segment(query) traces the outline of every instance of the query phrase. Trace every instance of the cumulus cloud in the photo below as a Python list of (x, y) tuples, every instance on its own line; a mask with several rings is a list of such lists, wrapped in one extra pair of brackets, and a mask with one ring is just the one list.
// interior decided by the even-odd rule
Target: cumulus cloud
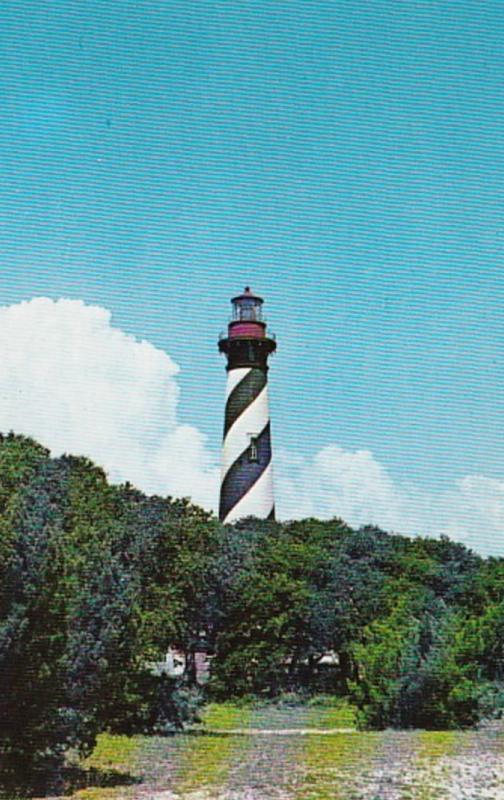
[(323, 519), (338, 516), (353, 526), (375, 524), (388, 531), (410, 535), (448, 535), (452, 540), (460, 541), (482, 554), (504, 555), (504, 482), (480, 475), (471, 475), (455, 482), (449, 490), (430, 492), (416, 486), (394, 480), (384, 466), (377, 461), (369, 450), (348, 451), (329, 443), (311, 458), (293, 457), (287, 452), (278, 452), (276, 462), (277, 507), (281, 518), (296, 518), (313, 515)]
[(207, 447), (205, 437), (198, 429), (178, 422), (179, 389), (176, 378), (180, 368), (167, 354), (146, 341), (141, 341), (112, 326), (109, 310), (74, 300), (38, 298), (0, 309), (0, 430), (10, 430), (32, 436), (51, 449), (54, 456), (66, 452), (87, 456), (106, 469), (111, 480), (117, 482), (128, 480), (147, 492), (187, 496), (207, 507), (214, 506), (218, 491), (219, 469)]
[[(177, 379), (179, 367), (165, 352), (112, 326), (110, 311), (78, 301), (41, 298), (0, 308), (0, 429), (31, 435), (57, 455), (65, 452), (86, 455), (106, 470), (112, 482), (130, 481), (146, 492), (189, 497), (210, 510), (216, 508), (219, 483), (218, 454), (212, 451), (204, 434), (196, 427), (178, 421), (179, 390)], [(349, 451), (330, 443), (311, 457), (275, 449), (275, 480), (278, 514), (283, 520), (316, 515), (321, 518), (340, 517), (353, 526), (372, 523), (390, 531), (407, 534), (437, 535), (444, 533), (482, 553), (504, 554), (504, 482), (479, 475), (465, 476), (446, 491), (431, 492), (396, 480), (368, 449)]]

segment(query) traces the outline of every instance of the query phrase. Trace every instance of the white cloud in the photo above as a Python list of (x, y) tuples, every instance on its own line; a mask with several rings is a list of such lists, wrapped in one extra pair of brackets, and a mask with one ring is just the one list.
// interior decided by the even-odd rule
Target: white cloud
[[(195, 427), (178, 423), (179, 388), (177, 382), (178, 367), (168, 354), (113, 327), (109, 310), (75, 301), (40, 298), (0, 309), (0, 430), (29, 434), (51, 449), (54, 455), (66, 452), (85, 455), (106, 469), (112, 482), (129, 481), (146, 492), (187, 496), (205, 507), (216, 509), (219, 479), (218, 455), (209, 450), (205, 435)], [(504, 482), (479, 475), (468, 476), (454, 483), (449, 491), (431, 492), (396, 481), (369, 450), (348, 451), (330, 443), (311, 457), (275, 450), (277, 510), (281, 519), (315, 516), (322, 518), (341, 517), (354, 526), (373, 523), (389, 531), (408, 534), (437, 535), (443, 532), (483, 553), (504, 554)]]
[(385, 517), (390, 521), (398, 515), (401, 499), (392, 480), (383, 466), (377, 462), (369, 450), (346, 451), (332, 443), (319, 450), (311, 460), (302, 458), (292, 459), (288, 452), (280, 452), (276, 460), (276, 469), (280, 510), (283, 516), (297, 517), (311, 515), (327, 518), (337, 515), (354, 524), (360, 524), (364, 521), (377, 523)]
[(283, 518), (297, 518), (311, 515), (325, 519), (337, 516), (353, 526), (375, 524), (388, 531), (410, 535), (438, 536), (443, 533), (483, 554), (504, 554), (504, 482), (480, 475), (471, 475), (455, 482), (448, 491), (429, 492), (413, 485), (394, 481), (384, 466), (380, 464), (369, 450), (346, 451), (331, 443), (318, 451), (313, 458), (292, 457), (288, 452), (278, 452), (276, 462), (276, 487), (278, 513)]
[(207, 449), (204, 435), (194, 427), (179, 424), (177, 417), (179, 389), (176, 379), (179, 368), (169, 356), (146, 341), (140, 341), (111, 326), (111, 313), (105, 309), (78, 301), (39, 298), (0, 309), (0, 431), (10, 430), (32, 436), (51, 449), (54, 456), (66, 452), (88, 456), (105, 468), (112, 480), (118, 482), (128, 480), (147, 492), (188, 496), (207, 507), (214, 506), (218, 491), (219, 471)]

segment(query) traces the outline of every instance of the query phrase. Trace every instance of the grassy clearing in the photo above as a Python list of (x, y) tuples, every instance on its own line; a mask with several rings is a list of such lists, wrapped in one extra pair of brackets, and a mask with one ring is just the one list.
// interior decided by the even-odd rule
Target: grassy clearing
[(356, 708), (346, 700), (341, 698), (325, 698), (321, 701), (311, 705), (309, 718), (311, 727), (323, 729), (344, 728), (349, 728), (354, 729), (356, 726)]
[[(450, 783), (450, 763), (448, 757), (454, 753), (463, 736), (455, 731), (421, 731), (411, 734), (415, 737), (416, 751), (413, 763), (415, 774), (414, 784), (403, 789), (401, 800), (440, 800), (444, 795), (443, 784)], [(445, 758), (447, 763), (442, 763)]]
[(126, 771), (134, 767), (135, 760), (139, 750), (140, 746), (141, 737), (132, 737), (124, 735), (119, 735), (101, 734), (98, 738), (95, 748), (91, 756), (84, 762), (84, 766), (102, 770), (109, 770)]
[(295, 800), (356, 800), (362, 796), (358, 784), (366, 780), (366, 774), (373, 756), (379, 744), (379, 733), (362, 733), (348, 734), (342, 733), (331, 736), (323, 736), (315, 734), (308, 737), (303, 752), (303, 764)]
[(244, 747), (247, 741), (245, 737), (232, 737), (226, 732), (234, 728), (248, 728), (252, 709), (227, 703), (221, 704), (209, 704), (204, 711), (201, 722), (195, 729), (194, 733), (183, 733), (172, 737), (118, 736), (107, 734), (100, 735), (92, 755), (81, 764), (94, 775), (110, 776), (117, 772), (117, 786), (92, 786), (78, 791), (72, 796), (79, 800), (121, 800), (133, 797), (138, 793), (138, 787), (121, 783), (120, 774), (147, 780), (162, 780), (177, 792), (186, 793), (197, 789), (210, 788), (224, 783), (237, 755)]
[(175, 789), (180, 792), (188, 792), (197, 789), (207, 789), (224, 784), (235, 761), (243, 757), (248, 743), (247, 737), (229, 735), (228, 731), (238, 728), (246, 728), (250, 725), (251, 709), (236, 706), (230, 703), (223, 704), (209, 704), (202, 716), (203, 729), (209, 729), (213, 733), (188, 737), (187, 745), (181, 753), (181, 760)]
[(249, 726), (251, 717), (251, 707), (247, 706), (241, 706), (231, 703), (211, 703), (206, 706), (201, 718), (202, 722), (203, 728), (214, 731), (225, 732), (237, 728), (245, 728)]
[(134, 792), (134, 787), (127, 785), (129, 781), (139, 777), (136, 766), (144, 737), (137, 736), (133, 737), (122, 735), (101, 734), (98, 738), (94, 751), (82, 764), (82, 768), (89, 771), (90, 782), (104, 783), (112, 785), (89, 786), (76, 792), (73, 796), (82, 800), (117, 800), (117, 798), (129, 798)]
[[(477, 797), (504, 799), (504, 769), (501, 765), (504, 748), (504, 732), (452, 731), (440, 732), (406, 731), (363, 732), (355, 730), (355, 714), (351, 706), (335, 698), (321, 698), (303, 706), (266, 704), (236, 705), (229, 703), (207, 705), (200, 723), (193, 732), (167, 737), (132, 737), (101, 735), (93, 755), (83, 765), (115, 780), (115, 785), (94, 785), (73, 794), (75, 800), (141, 800), (172, 792), (181, 798), (229, 798), (252, 798), (264, 800), (281, 797), (290, 800), (419, 800), (447, 800), (447, 787), (459, 787), (458, 800), (473, 800)], [(478, 793), (481, 787), (495, 787), (495, 795)], [(140, 784), (127, 783), (127, 775), (142, 777)], [(343, 728), (353, 730), (328, 734), (321, 731)], [(302, 735), (305, 729), (320, 731)]]

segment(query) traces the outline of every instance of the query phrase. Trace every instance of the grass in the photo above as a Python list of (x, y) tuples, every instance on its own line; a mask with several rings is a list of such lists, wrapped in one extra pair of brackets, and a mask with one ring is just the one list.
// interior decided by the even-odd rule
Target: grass
[(442, 769), (442, 759), (456, 751), (459, 735), (454, 731), (421, 731), (416, 734), (417, 748), (415, 756), (415, 785), (404, 790), (402, 800), (436, 800), (443, 797), (443, 791), (439, 784), (439, 777), (449, 778), (449, 765)]
[(224, 732), (237, 728), (245, 728), (249, 725), (251, 716), (251, 708), (246, 706), (238, 705), (231, 703), (210, 703), (205, 708), (202, 718), (202, 723), (205, 728), (213, 731)]
[(115, 800), (119, 797), (126, 798), (130, 796), (133, 790), (128, 784), (134, 783), (136, 762), (141, 749), (142, 737), (132, 737), (120, 735), (101, 734), (98, 738), (95, 748), (91, 756), (83, 761), (82, 767), (89, 771), (90, 781), (100, 784), (103, 782), (109, 785), (89, 786), (76, 792), (73, 796), (82, 800)]
[(202, 717), (203, 728), (211, 730), (213, 734), (190, 737), (187, 746), (182, 754), (179, 776), (176, 782), (178, 791), (187, 792), (197, 789), (213, 787), (224, 784), (231, 768), (236, 759), (241, 756), (248, 743), (246, 737), (229, 735), (226, 733), (235, 728), (248, 728), (251, 715), (251, 709), (237, 706), (230, 703), (208, 705)]
[(362, 796), (356, 782), (365, 778), (367, 766), (379, 743), (380, 734), (369, 733), (341, 734), (326, 736), (314, 734), (308, 737), (304, 748), (302, 773), (299, 787), (296, 796), (296, 800), (353, 800)]
[[(165, 763), (170, 774), (169, 781), (178, 792), (188, 792), (202, 788), (209, 788), (224, 783), (234, 760), (246, 744), (246, 738), (227, 735), (227, 731), (239, 727), (248, 728), (251, 712), (250, 708), (224, 703), (220, 704), (212, 703), (205, 708), (200, 725), (193, 735), (183, 734), (168, 738), (136, 736), (132, 737), (103, 734), (99, 736), (95, 750), (82, 766), (95, 774), (99, 772), (149, 776)], [(110, 786), (94, 786), (79, 790), (73, 796), (79, 800), (123, 800), (134, 795), (134, 787), (123, 785)]]
[(332, 698), (330, 697), (321, 702), (314, 704), (310, 707), (310, 726), (323, 729), (342, 728), (350, 728), (354, 729), (356, 726), (356, 708), (343, 698)]
[(140, 747), (140, 737), (132, 737), (124, 735), (119, 735), (101, 734), (98, 738), (95, 748), (92, 754), (84, 763), (84, 767), (90, 767), (101, 770), (109, 770), (126, 771), (134, 767), (135, 759)]
[[(485, 774), (499, 791), (504, 789), (504, 778), (498, 765), (502, 751), (502, 735), (454, 731), (437, 732), (411, 731), (362, 732), (355, 729), (355, 711), (348, 703), (336, 698), (319, 698), (300, 707), (295, 705), (212, 703), (205, 708), (201, 722), (193, 732), (166, 737), (100, 735), (94, 753), (83, 765), (98, 782), (71, 795), (77, 800), (133, 800), (155, 796), (157, 792), (173, 791), (182, 798), (200, 792), (202, 797), (224, 797), (225, 788), (236, 790), (236, 797), (246, 797), (251, 786), (257, 795), (268, 798), (278, 791), (290, 800), (382, 800), (390, 789), (397, 800), (438, 800), (446, 797), (446, 785), (466, 786), (466, 776), (484, 763), (490, 764)], [(320, 733), (297, 735), (292, 731), (296, 729), (319, 729)], [(253, 736), (234, 732), (248, 729), (257, 730)], [(344, 728), (353, 730), (328, 734), (322, 731)], [(134, 776), (144, 778), (140, 785), (131, 784)], [(275, 735), (275, 729), (288, 732)]]

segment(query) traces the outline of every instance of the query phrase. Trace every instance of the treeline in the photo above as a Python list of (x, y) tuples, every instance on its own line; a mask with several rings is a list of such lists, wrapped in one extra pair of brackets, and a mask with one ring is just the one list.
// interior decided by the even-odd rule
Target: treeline
[[(226, 527), (186, 500), (146, 496), (129, 485), (109, 485), (103, 472), (86, 459), (69, 456), (54, 459), (35, 441), (11, 434), (0, 438), (0, 756), (5, 769), (16, 771), (61, 763), (67, 748), (88, 751), (99, 731), (167, 731), (192, 718), (202, 691), (195, 687), (195, 653), (204, 646), (211, 655), (211, 672), (204, 694), (220, 699), (248, 696), (271, 698), (285, 692), (307, 693), (322, 692), (349, 696), (358, 706), (360, 724), (365, 727), (454, 727), (472, 725), (502, 708), (504, 691), (504, 559), (483, 559), (449, 539), (405, 538), (367, 527), (355, 532), (338, 519), (325, 522), (312, 519), (286, 523), (264, 522), (251, 518)], [(163, 658), (170, 645), (186, 653), (188, 667), (182, 680), (154, 674), (148, 665)]]

